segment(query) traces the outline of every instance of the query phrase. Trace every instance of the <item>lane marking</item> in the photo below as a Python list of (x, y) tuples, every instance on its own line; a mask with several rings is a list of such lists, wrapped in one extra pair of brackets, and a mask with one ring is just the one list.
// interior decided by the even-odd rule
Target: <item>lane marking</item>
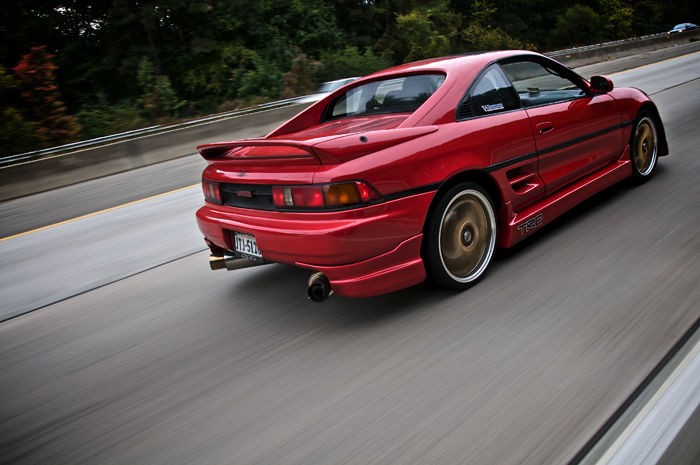
[(133, 205), (145, 202), (154, 199), (200, 186), (200, 183), (176, 189), (163, 193), (140, 199), (126, 203), (80, 216), (45, 226), (2, 238), (0, 238), (0, 243), (16, 238), (49, 229), (66, 224), (116, 210)]
[(598, 461), (595, 465), (623, 465), (633, 463), (645, 463), (656, 464), (668, 450), (672, 443), (700, 403), (700, 342), (696, 342), (692, 349), (682, 360), (658, 390)]

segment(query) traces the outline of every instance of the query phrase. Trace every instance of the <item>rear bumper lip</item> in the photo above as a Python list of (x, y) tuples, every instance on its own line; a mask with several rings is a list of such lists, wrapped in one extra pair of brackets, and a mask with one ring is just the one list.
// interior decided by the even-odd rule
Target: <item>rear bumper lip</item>
[(296, 262), (297, 266), (321, 272), (327, 276), (336, 294), (348, 297), (369, 297), (387, 293), (409, 287), (422, 282), (426, 280), (426, 272), (420, 253), (423, 235), (419, 234), (403, 242), (391, 251), (358, 263), (338, 266), (321, 266), (300, 262)]

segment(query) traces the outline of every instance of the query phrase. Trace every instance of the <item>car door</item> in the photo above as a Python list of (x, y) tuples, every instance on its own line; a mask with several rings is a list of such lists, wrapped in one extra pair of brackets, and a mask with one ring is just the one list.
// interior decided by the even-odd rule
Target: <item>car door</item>
[(460, 135), (460, 139), (450, 144), (470, 154), (480, 154), (480, 158), (488, 165), (488, 170), (500, 186), (510, 186), (502, 191), (503, 201), (511, 204), (512, 208), (517, 211), (539, 200), (544, 194), (544, 185), (537, 172), (538, 161), (532, 132), (527, 113), (522, 109), (514, 89), (497, 63), (489, 66), (481, 73), (460, 103), (457, 110), (457, 123), (458, 130), (454, 132)]
[(589, 95), (583, 82), (572, 72), (553, 62), (522, 59), (502, 64), (502, 68), (514, 86), (529, 117), (534, 136), (539, 160), (538, 169), (548, 195), (592, 173), (619, 158), (622, 152), (622, 138), (621, 115), (613, 98), (606, 94)]

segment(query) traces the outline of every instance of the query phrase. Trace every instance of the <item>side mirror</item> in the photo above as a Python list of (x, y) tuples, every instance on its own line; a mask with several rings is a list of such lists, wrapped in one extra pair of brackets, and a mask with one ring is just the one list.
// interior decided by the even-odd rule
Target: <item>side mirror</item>
[(590, 81), (590, 90), (595, 94), (601, 94), (609, 92), (613, 90), (613, 84), (612, 80), (604, 76), (593, 76)]

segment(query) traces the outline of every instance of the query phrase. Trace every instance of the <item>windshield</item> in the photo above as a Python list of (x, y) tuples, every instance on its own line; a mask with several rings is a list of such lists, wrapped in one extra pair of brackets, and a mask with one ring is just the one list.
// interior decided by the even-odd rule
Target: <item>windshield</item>
[(351, 116), (362, 116), (372, 114), (381, 114), (413, 112), (429, 98), (445, 80), (445, 76), (441, 74), (424, 74), (418, 75), (405, 76), (386, 80), (374, 81), (352, 89), (340, 96), (331, 103), (326, 113), (325, 120)]

